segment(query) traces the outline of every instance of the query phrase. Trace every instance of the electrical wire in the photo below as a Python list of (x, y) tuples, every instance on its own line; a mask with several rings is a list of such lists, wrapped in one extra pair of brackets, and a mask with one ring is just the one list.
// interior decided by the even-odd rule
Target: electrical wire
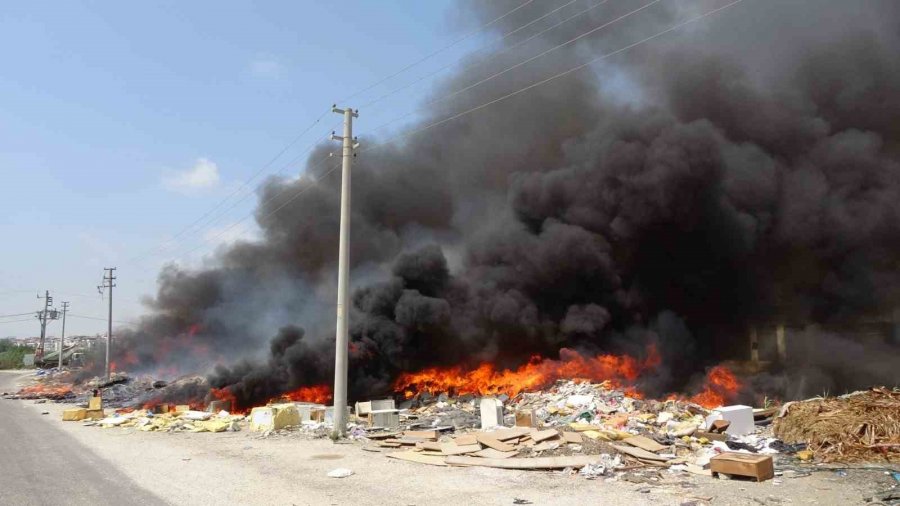
[(359, 91), (355, 92), (340, 101), (345, 102), (362, 94), (393, 78), (402, 73), (437, 55), (487, 28), (533, 2), (535, 0), (527, 0), (511, 10), (481, 26), (471, 31), (447, 45), (429, 54), (417, 61), (402, 68), (394, 73), (383, 78)]
[(30, 311), (30, 312), (14, 314), (2, 315), (0, 315), (0, 318), (13, 317), (18, 316), (31, 315), (36, 313), (38, 311)]
[[(341, 163), (336, 163), (330, 168), (318, 176), (314, 176), (309, 179), (309, 183), (301, 189), (289, 199), (271, 211), (259, 217), (258, 220), (262, 221), (271, 216), (314, 186), (326, 176), (335, 170)], [(217, 234), (209, 238), (208, 241), (214, 241), (232, 229), (250, 218), (255, 213), (250, 213), (222, 230)], [(267, 203), (280, 197), (288, 190), (284, 187), (280, 192), (260, 204), (260, 208)], [(187, 256), (205, 246), (205, 244), (200, 244), (175, 259)], [(317, 166), (319, 166), (327, 160), (327, 158), (321, 161)]]
[[(133, 263), (164, 250), (168, 245), (173, 243), (222, 206), (235, 195), (247, 187), (279, 158), (292, 147), (329, 113), (330, 109), (324, 112), (291, 141), (280, 151), (265, 164), (256, 171), (237, 188), (204, 214), (183, 228), (173, 236), (159, 245), (146, 252), (135, 256), (128, 260), (126, 263)], [(225, 211), (226, 212), (238, 204), (234, 204)]]
[[(517, 64), (480, 81), (444, 96), (433, 100), (424, 105), (432, 105), (449, 99), (482, 84), (511, 70), (535, 60), (553, 51), (609, 26), (661, 1), (662, 0), (652, 0), (651, 2), (622, 16), (597, 27), (551, 49)], [(609, 0), (603, 0), (528, 38), (514, 46), (506, 49), (507, 51), (567, 22), (575, 17), (579, 16), (603, 4)], [(507, 33), (503, 38), (517, 32), (526, 27), (531, 25), (566, 6), (570, 5), (576, 0), (573, 0)], [(219, 237), (245, 221), (247, 216), (229, 226), (213, 237)], [(412, 111), (393, 119), (376, 128), (379, 129), (415, 113), (417, 111)], [(384, 99), (400, 90), (400, 88), (367, 104), (369, 106)], [(226, 212), (236, 206), (250, 196), (249, 193), (229, 207)], [(517, 8), (496, 19), (492, 22), (481, 27), (482, 29), (514, 12)], [(297, 157), (301, 156), (312, 149), (314, 145)], [(206, 224), (210, 225), (218, 220), (215, 219)], [(195, 248), (189, 251), (194, 251), (200, 248)]]
[[(95, 320), (107, 322), (108, 318), (99, 317), (91, 316), (76, 314), (70, 312), (66, 314), (70, 317), (85, 319)], [(121, 320), (113, 320), (113, 323), (122, 323), (130, 325), (138, 325), (137, 322)]]
[[(503, 54), (523, 45), (537, 37), (566, 23), (571, 20), (584, 14), (608, 2), (610, 0), (601, 0), (601, 1), (582, 10), (551, 26), (495, 53), (489, 59), (482, 61), (475, 61), (461, 67), (460, 71), (473, 67), (481, 66)], [(360, 108), (367, 108), (393, 95), (457, 65), (460, 61), (458, 60), (436, 70), (429, 74), (425, 75), (414, 81), (391, 91), (368, 103), (363, 104)], [(573, 0), (514, 30), (502, 36), (498, 42), (500, 42), (510, 35), (519, 31), (574, 3), (577, 0)], [(465, 56), (470, 57), (483, 51), (487, 48), (477, 51)]]
[[(589, 61), (529, 85), (490, 101), (414, 130), (394, 136), (379, 144), (357, 152), (367, 152), (384, 147), (394, 140), (415, 135), (458, 118), (525, 92), (529, 90), (570, 74), (610, 57), (647, 42), (694, 22), (698, 21), (739, 3), (744, 0), (734, 0), (729, 3), (674, 25), (662, 31), (616, 50), (599, 56)], [(310, 184), (304, 187), (286, 202), (259, 218), (260, 221), (272, 215), (302, 194), (337, 168), (337, 163), (330, 169), (316, 177), (312, 178)], [(231, 224), (228, 228), (223, 230), (212, 239), (218, 238), (250, 217), (252, 213)], [(286, 188), (282, 192), (268, 199), (264, 204), (279, 197), (285, 192)], [(186, 253), (185, 256), (203, 246), (201, 245)], [(645, 7), (660, 0), (656, 0), (650, 4), (646, 4)]]
[[(330, 109), (323, 113), (271, 159), (247, 179), (241, 185), (212, 208), (195, 220), (183, 228), (168, 240), (146, 252), (131, 258), (125, 263), (133, 263), (164, 250), (170, 244), (176, 241), (217, 210), (235, 195), (240, 192), (268, 168), (317, 124), (329, 113)], [(391, 74), (345, 97), (342, 101), (347, 101), (366, 92), (441, 53), (498, 22), (534, 1), (535, 0), (528, 0), (507, 12), (448, 44)], [(201, 228), (205, 227), (214, 222), (219, 217), (246, 199), (246, 195), (239, 200)], [(295, 160), (312, 149), (314, 145), (294, 159)], [(248, 191), (247, 196), (253, 193)]]
[(729, 3), (679, 23), (645, 38), (616, 50), (602, 55), (569, 69), (504, 95), (461, 112), (431, 123), (419, 128), (393, 136), (378, 144), (359, 151), (364, 152), (382, 148), (393, 141), (412, 136), (428, 130), (513, 97), (532, 89), (540, 86), (588, 67), (596, 63), (645, 43), (678, 29), (740, 3), (744, 0), (734, 0)]
[(653, 0), (648, 3), (621, 16), (611, 21), (604, 23), (585, 32), (567, 41), (562, 43), (520, 62), (469, 85), (447, 94), (429, 101), (419, 106), (378, 126), (374, 130), (378, 131), (391, 124), (418, 113), (421, 108), (428, 107), (443, 102), (490, 81), (513, 70), (545, 56), (550, 53), (597, 32), (660, 2), (662, 0)]
[(33, 318), (30, 318), (26, 319), (12, 320), (4, 321), (0, 321), (0, 324), (5, 323), (13, 323), (31, 321), (37, 321)]

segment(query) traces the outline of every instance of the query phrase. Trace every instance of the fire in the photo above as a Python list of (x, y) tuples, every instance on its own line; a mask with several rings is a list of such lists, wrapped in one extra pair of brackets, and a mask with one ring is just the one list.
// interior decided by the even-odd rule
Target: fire
[[(475, 369), (467, 370), (460, 366), (428, 368), (418, 372), (401, 374), (394, 384), (394, 390), (408, 399), (423, 391), (432, 394), (447, 392), (456, 394), (495, 395), (505, 394), (512, 397), (522, 392), (544, 389), (560, 379), (604, 383), (609, 387), (623, 390), (629, 397), (641, 399), (645, 396), (634, 386), (634, 382), (644, 373), (652, 370), (662, 362), (655, 345), (647, 348), (646, 358), (640, 359), (626, 355), (603, 354), (592, 357), (581, 355), (573, 350), (561, 348), (559, 360), (545, 359), (535, 355), (529, 362), (514, 370), (497, 370), (493, 364), (483, 363)], [(742, 385), (727, 367), (719, 365), (709, 369), (702, 391), (690, 397), (673, 394), (669, 398), (689, 401), (707, 408), (718, 407), (735, 398)]]
[(232, 411), (237, 411), (238, 409), (236, 397), (232, 394), (230, 390), (226, 387), (221, 389), (213, 388), (210, 389), (210, 396), (216, 400), (220, 401), (224, 401), (230, 403)]
[(741, 387), (740, 383), (731, 371), (727, 368), (723, 366), (715, 366), (708, 371), (706, 381), (703, 390), (697, 394), (693, 395), (689, 400), (706, 408), (713, 408), (724, 405), (728, 401), (734, 398)]
[(321, 404), (327, 404), (332, 398), (332, 393), (331, 388), (327, 385), (314, 385), (312, 386), (305, 386), (286, 393), (280, 396), (291, 401), (304, 402), (309, 402)]
[(20, 389), (17, 395), (26, 398), (37, 399), (42, 398), (58, 400), (72, 396), (73, 392), (70, 386), (66, 385), (56, 386), (48, 386), (41, 384), (35, 384), (37, 385), (28, 386)]
[(642, 360), (626, 355), (603, 354), (592, 357), (584, 356), (573, 350), (564, 348), (560, 350), (560, 360), (546, 359), (535, 356), (529, 362), (514, 370), (505, 369), (499, 372), (492, 363), (483, 363), (475, 369), (467, 371), (458, 366), (445, 368), (429, 368), (418, 372), (401, 374), (394, 384), (394, 390), (402, 393), (407, 399), (417, 392), (427, 392), (433, 394), (443, 392), (454, 392), (458, 394), (494, 395), (505, 394), (512, 397), (521, 392), (542, 389), (561, 379), (569, 379), (594, 382), (609, 381), (612, 387), (635, 381), (644, 371), (658, 366), (661, 359), (654, 345), (647, 347), (647, 356)]
[[(304, 386), (278, 396), (268, 401), (270, 403), (290, 401), (301, 402), (310, 402), (322, 404), (328, 403), (332, 397), (331, 387), (327, 385), (314, 385), (312, 386)], [(237, 414), (246, 414), (252, 406), (241, 405), (235, 396), (228, 387), (219, 389), (217, 388), (210, 388), (210, 399), (229, 402), (231, 406), (231, 412)]]

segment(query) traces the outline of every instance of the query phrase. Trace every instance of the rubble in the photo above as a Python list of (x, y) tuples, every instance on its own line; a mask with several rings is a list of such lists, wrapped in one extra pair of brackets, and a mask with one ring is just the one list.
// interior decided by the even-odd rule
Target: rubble
[[(562, 380), (542, 391), (521, 393), (515, 396), (433, 395), (423, 392), (397, 405), (392, 398), (355, 403), (346, 438), (368, 451), (382, 453), (389, 458), (436, 466), (484, 466), (505, 469), (554, 469), (588, 479), (620, 479), (648, 485), (659, 483), (659, 472), (710, 479), (715, 475), (744, 476), (760, 480), (816, 462), (855, 458), (888, 461), (896, 457), (900, 430), (892, 421), (900, 403), (899, 392), (881, 389), (835, 398), (789, 403), (779, 412), (774, 407), (727, 406), (709, 410), (683, 399), (652, 400), (639, 398), (608, 382), (596, 383)], [(253, 408), (247, 415), (229, 413), (222, 398), (201, 406), (196, 402), (174, 405), (187, 399), (170, 393), (204, 388), (202, 379), (187, 377), (164, 384), (148, 378), (122, 375), (102, 389), (102, 403), (110, 409), (89, 410), (98, 382), (93, 380), (73, 389), (62, 400), (85, 407), (66, 410), (62, 418), (100, 428), (128, 428), (144, 432), (191, 433), (251, 432), (253, 438), (326, 438), (332, 431), (333, 407), (305, 402), (278, 402)], [(61, 383), (50, 374), (39, 378), (45, 388), (28, 390), (27, 396), (44, 389), (52, 401)]]

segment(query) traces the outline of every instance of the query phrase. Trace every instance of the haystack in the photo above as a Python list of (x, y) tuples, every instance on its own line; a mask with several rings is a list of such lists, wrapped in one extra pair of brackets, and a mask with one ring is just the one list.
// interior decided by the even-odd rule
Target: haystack
[(815, 456), (825, 462), (841, 461), (900, 462), (900, 390), (881, 387), (833, 398), (820, 398), (797, 402), (788, 403), (774, 422), (775, 435), (788, 444), (806, 443)]

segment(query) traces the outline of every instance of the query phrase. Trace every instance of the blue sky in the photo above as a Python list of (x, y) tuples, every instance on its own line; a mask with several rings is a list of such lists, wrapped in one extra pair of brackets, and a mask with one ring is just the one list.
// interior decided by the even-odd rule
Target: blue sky
[[(350, 2), (152, 2), (16, 2), (5, 4), (0, 19), (0, 192), (2, 249), (0, 255), (0, 316), (38, 309), (37, 292), (49, 288), (57, 301), (70, 300), (74, 315), (105, 316), (105, 304), (95, 292), (105, 266), (119, 266), (115, 319), (130, 320), (141, 314), (140, 297), (153, 293), (156, 273), (164, 262), (197, 263), (221, 241), (235, 238), (235, 232), (253, 236), (252, 221), (213, 237), (252, 210), (255, 198), (248, 198), (215, 223), (155, 254), (154, 249), (234, 191), (334, 102), (459, 38), (474, 26), (460, 17), (453, 0)], [(362, 114), (356, 126), (359, 134), (407, 110), (427, 94), (431, 83), (426, 81)], [(362, 103), (448, 63), (485, 42), (481, 35), (466, 40), (411, 71), (355, 99)], [(328, 115), (266, 172), (299, 173), (304, 163), (291, 163), (313, 140), (322, 139), (340, 117)], [(67, 334), (102, 332), (105, 322), (72, 317), (67, 324)], [(36, 322), (0, 323), (0, 336), (37, 334)]]

